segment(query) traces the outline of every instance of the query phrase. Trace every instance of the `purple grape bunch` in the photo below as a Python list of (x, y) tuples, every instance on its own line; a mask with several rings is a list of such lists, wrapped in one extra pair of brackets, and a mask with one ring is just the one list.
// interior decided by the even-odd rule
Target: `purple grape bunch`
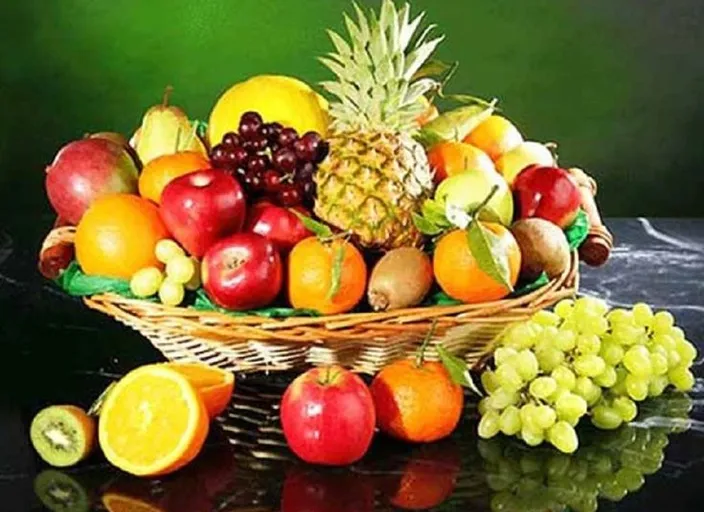
[(210, 158), (214, 167), (229, 170), (242, 184), (250, 200), (265, 198), (282, 206), (291, 207), (301, 205), (312, 208), (316, 193), (314, 175), (318, 165), (326, 158), (329, 150), (328, 144), (318, 133), (310, 131), (300, 136), (292, 127), (285, 127), (276, 122), (265, 123), (258, 112), (246, 112), (241, 117), (237, 133), (229, 132), (224, 135), (221, 142), (211, 149)]

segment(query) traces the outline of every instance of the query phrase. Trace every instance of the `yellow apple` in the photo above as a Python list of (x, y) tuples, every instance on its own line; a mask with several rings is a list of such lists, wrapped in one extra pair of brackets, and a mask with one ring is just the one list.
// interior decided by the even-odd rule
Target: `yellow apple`
[(547, 147), (543, 144), (529, 141), (520, 144), (510, 151), (501, 156), (496, 162), (496, 168), (501, 174), (509, 185), (512, 185), (517, 175), (525, 168), (530, 165), (536, 164), (542, 166), (552, 166), (555, 164), (553, 155)]

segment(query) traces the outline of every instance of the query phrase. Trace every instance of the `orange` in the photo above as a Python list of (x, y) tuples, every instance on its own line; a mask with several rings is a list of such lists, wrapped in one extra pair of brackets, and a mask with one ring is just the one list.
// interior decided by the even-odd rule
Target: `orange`
[(523, 137), (516, 127), (507, 119), (501, 116), (496, 115), (492, 115), (480, 124), (464, 138), (464, 142), (474, 145), (485, 152), (494, 161), (523, 142)]
[[(344, 240), (322, 241), (314, 237), (310, 237), (298, 243), (291, 252), (288, 259), (288, 294), (291, 305), (295, 308), (314, 309), (323, 314), (334, 314), (346, 312), (354, 308), (364, 295), (367, 277), (367, 269), (363, 257), (357, 248), (349, 242)], [(333, 286), (333, 264), (339, 250), (344, 251), (341, 266), (339, 290), (330, 298), (330, 293)]]
[(203, 169), (210, 168), (210, 161), (199, 152), (191, 151), (184, 151), (176, 153), (161, 156), (149, 161), (140, 174), (138, 184), (139, 193), (141, 196), (159, 204), (162, 192), (168, 183), (174, 179), (180, 176)]
[(115, 492), (107, 492), (102, 497), (102, 501), (105, 508), (110, 512), (165, 512), (163, 508), (158, 505), (153, 504), (141, 499)]
[(432, 146), (428, 152), (428, 158), (431, 168), (435, 171), (434, 179), (438, 183), (446, 178), (468, 170), (473, 170), (478, 169), (496, 172), (494, 165), (490, 158), (481, 150), (476, 147), (469, 144), (458, 142), (441, 142)]
[(232, 396), (234, 388), (234, 374), (231, 372), (199, 363), (193, 363), (174, 362), (163, 364), (186, 377), (199, 393), (204, 403), (210, 419), (213, 419), (220, 415), (228, 406)]
[(209, 428), (209, 420), (206, 408), (198, 392), (188, 379), (174, 370), (159, 364), (144, 366), (132, 371), (119, 381), (108, 395), (101, 411), (99, 422), (99, 442), (104, 454), (109, 462), (126, 472), (139, 476), (152, 476), (170, 473), (184, 466), (194, 459), (200, 451), (207, 436)]
[(444, 366), (440, 362), (422, 361), (418, 364), (417, 360), (405, 359), (390, 364), (383, 368), (374, 379), (370, 388), (376, 409), (377, 425), (381, 431), (400, 440), (414, 442), (432, 442), (448, 436), (455, 428), (460, 418), (464, 402), (464, 396), (461, 386), (455, 383)]
[(85, 274), (128, 279), (138, 270), (151, 266), (163, 267), (154, 254), (156, 243), (163, 238), (169, 238), (169, 233), (162, 221), (156, 206), (147, 200), (134, 195), (124, 194), (110, 194), (97, 199), (86, 212), (77, 227), (74, 244), (77, 261)]
[[(469, 303), (487, 302), (500, 299), (509, 294), (510, 290), (480, 269), (478, 264), (470, 250), (465, 230), (454, 230), (442, 237), (435, 248), (433, 262), (435, 277), (438, 283), (445, 293), (454, 299)], [(499, 237), (498, 244), (501, 251), (508, 256), (510, 282), (512, 286), (516, 284), (521, 264), (521, 255), (519, 247), (514, 237), (508, 229), (498, 223), (482, 222), (483, 226)]]

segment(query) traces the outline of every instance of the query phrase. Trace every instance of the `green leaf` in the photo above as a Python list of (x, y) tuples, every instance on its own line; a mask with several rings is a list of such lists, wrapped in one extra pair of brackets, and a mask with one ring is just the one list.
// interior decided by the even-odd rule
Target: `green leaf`
[(422, 214), (425, 219), (438, 226), (445, 227), (450, 227), (451, 223), (447, 220), (444, 207), (441, 204), (434, 200), (428, 199), (422, 204)]
[(426, 149), (435, 144), (442, 141), (456, 141), (461, 140), (482, 122), (490, 116), (494, 110), (493, 106), (476, 105), (468, 105), (446, 112), (423, 126), (415, 137)]
[(205, 138), (207, 133), (208, 123), (204, 121), (196, 119), (197, 120), (191, 120), (192, 125), (195, 127), (195, 133), (201, 138)]
[(565, 234), (569, 244), (571, 250), (577, 249), (584, 241), (588, 235), (590, 225), (588, 217), (585, 211), (581, 207), (573, 223), (565, 229)]
[(508, 255), (504, 252), (504, 248), (500, 238), (479, 222), (471, 222), (467, 230), (467, 238), (470, 250), (480, 269), (491, 277), (496, 281), (512, 291), (514, 290), (510, 282), (510, 272), (508, 259)]
[(542, 287), (549, 283), (549, 279), (546, 273), (542, 272), (538, 278), (531, 282), (520, 282), (509, 296), (510, 298), (517, 297), (525, 295)]
[(455, 64), (451, 64), (435, 59), (430, 59), (421, 66), (412, 77), (411, 81), (415, 81), (422, 78), (429, 77), (437, 78), (446, 73), (455, 66)]
[(130, 298), (135, 298), (130, 289), (129, 281), (115, 278), (99, 276), (91, 276), (84, 274), (77, 262), (73, 261), (58, 277), (55, 281), (65, 292), (72, 296), (82, 297), (105, 293), (115, 293)]
[(440, 291), (431, 295), (424, 301), (423, 306), (441, 306), (458, 305), (463, 303), (458, 300), (452, 298), (442, 291)]
[(316, 236), (322, 238), (328, 238), (333, 236), (332, 230), (327, 225), (313, 219), (312, 218), (302, 214), (294, 209), (289, 210), (296, 215), (300, 219), (304, 226)]
[(199, 289), (196, 293), (196, 298), (193, 305), (193, 309), (204, 311), (215, 311), (234, 316), (259, 316), (269, 318), (307, 317), (320, 316), (320, 313), (311, 309), (300, 309), (280, 307), (270, 307), (245, 311), (234, 311), (221, 308), (214, 304), (209, 298), (203, 289)]
[(442, 95), (444, 99), (452, 100), (463, 104), (470, 105), (477, 105), (482, 106), (486, 108), (492, 108), (496, 110), (494, 102), (488, 101), (484, 99), (477, 97), (469, 95), (463, 94)]
[(339, 291), (341, 284), (342, 268), (345, 252), (345, 248), (344, 243), (340, 243), (335, 252), (331, 272), (331, 286), (327, 297), (330, 301), (336, 296)]
[(429, 236), (433, 236), (439, 234), (443, 231), (443, 228), (437, 225), (433, 222), (422, 216), (412, 213), (412, 218), (415, 226), (421, 233)]
[(471, 390), (479, 396), (483, 395), (473, 381), (466, 362), (462, 359), (448, 352), (443, 345), (438, 344), (435, 347), (438, 356), (450, 375), (454, 382)]

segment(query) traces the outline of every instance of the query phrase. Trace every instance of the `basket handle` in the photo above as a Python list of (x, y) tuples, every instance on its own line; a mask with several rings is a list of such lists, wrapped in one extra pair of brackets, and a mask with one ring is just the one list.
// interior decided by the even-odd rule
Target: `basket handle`
[(572, 168), (568, 170), (578, 184), (582, 200), (582, 207), (585, 211), (590, 222), (590, 227), (588, 235), (586, 239), (579, 248), (580, 259), (591, 266), (601, 266), (607, 261), (611, 253), (614, 243), (613, 235), (604, 224), (597, 206), (595, 198), (597, 191), (597, 185), (594, 179), (581, 169), (577, 168)]
[(58, 216), (53, 227), (43, 242), (42, 246), (39, 253), (38, 268), (41, 274), (48, 279), (54, 279), (58, 277), (61, 271), (68, 267), (74, 256), (74, 247), (73, 243), (76, 229)]

